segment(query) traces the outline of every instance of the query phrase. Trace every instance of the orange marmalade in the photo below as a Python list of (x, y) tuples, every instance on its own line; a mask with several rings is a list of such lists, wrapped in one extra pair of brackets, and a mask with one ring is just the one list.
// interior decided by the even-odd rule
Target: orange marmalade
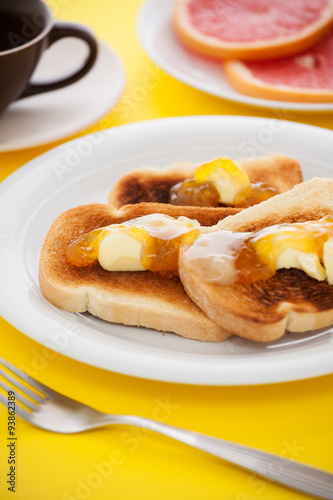
[(279, 193), (276, 189), (260, 182), (251, 184), (248, 176), (244, 169), (237, 163), (228, 158), (223, 157), (202, 165), (196, 168), (194, 173), (195, 177), (184, 181), (177, 184), (170, 189), (169, 202), (174, 205), (202, 206), (217, 207), (219, 204), (230, 205), (241, 208), (245, 208), (264, 201)]
[(327, 279), (329, 283), (333, 285), (333, 217), (327, 216), (320, 220), (302, 223), (274, 225), (259, 231), (243, 233), (230, 231), (220, 230), (216, 232), (200, 235), (186, 252), (185, 257), (185, 264), (205, 281), (222, 285), (229, 285), (235, 283), (252, 283), (258, 280), (265, 280), (274, 275), (278, 269), (291, 267), (300, 269), (310, 276), (320, 281)]
[[(191, 244), (199, 234), (199, 222), (184, 217), (174, 218), (160, 214), (152, 214), (135, 219), (94, 230), (79, 237), (67, 247), (66, 256), (69, 263), (78, 267), (86, 267), (98, 262), (107, 270), (132, 270), (148, 270), (166, 277), (178, 276), (178, 260), (180, 247), (185, 244)], [(101, 250), (103, 246), (107, 248), (108, 255), (102, 255)]]

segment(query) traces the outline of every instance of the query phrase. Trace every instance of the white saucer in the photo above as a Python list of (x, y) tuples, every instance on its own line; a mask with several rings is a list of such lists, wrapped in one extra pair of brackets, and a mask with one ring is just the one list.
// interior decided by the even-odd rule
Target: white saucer
[[(12, 151), (30, 148), (53, 142), (62, 139), (85, 129), (98, 121), (114, 106), (120, 96), (125, 84), (125, 72), (121, 61), (114, 51), (100, 42), (98, 56), (94, 66), (86, 76), (76, 83), (62, 89), (19, 100), (8, 107), (0, 117), (0, 152)], [(84, 59), (87, 53), (87, 45), (79, 39), (67, 38), (56, 43), (45, 51), (34, 75), (33, 81), (54, 79), (74, 71)]]
[(221, 62), (206, 58), (187, 49), (180, 43), (175, 35), (172, 24), (173, 0), (147, 0), (144, 4), (138, 18), (138, 35), (144, 49), (149, 56), (159, 67), (178, 80), (204, 92), (222, 98), (239, 103), (264, 108), (290, 110), (305, 112), (333, 112), (333, 103), (298, 103), (282, 101), (277, 101), (246, 96), (236, 91), (226, 80)]

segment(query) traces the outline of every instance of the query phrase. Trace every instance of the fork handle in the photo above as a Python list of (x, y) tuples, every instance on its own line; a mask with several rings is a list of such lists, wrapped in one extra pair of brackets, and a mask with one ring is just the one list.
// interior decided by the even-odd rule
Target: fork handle
[(251, 471), (272, 481), (276, 482), (307, 494), (311, 494), (319, 498), (327, 500), (333, 500), (333, 475), (320, 469), (273, 454), (218, 438), (183, 429), (146, 418), (133, 416), (106, 415), (105, 424), (125, 424), (132, 425), (156, 432), (206, 452)]

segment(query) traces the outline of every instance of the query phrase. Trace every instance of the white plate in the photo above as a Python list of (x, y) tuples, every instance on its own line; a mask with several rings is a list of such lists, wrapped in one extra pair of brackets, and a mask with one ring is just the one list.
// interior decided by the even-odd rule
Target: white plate
[(331, 373), (333, 366), (333, 329), (303, 334), (286, 334), (280, 341), (268, 344), (260, 344), (235, 337), (220, 344), (187, 340), (173, 334), (165, 334), (146, 329), (110, 324), (87, 314), (68, 313), (53, 306), (42, 297), (38, 283), (38, 259), (43, 239), (54, 218), (64, 211), (80, 204), (95, 202), (106, 202), (108, 193), (115, 180), (128, 171), (144, 165), (165, 166), (176, 160), (203, 161), (218, 155), (228, 155), (232, 157), (263, 155), (278, 152), (293, 156), (302, 162), (306, 180), (315, 175), (328, 176), (332, 175), (332, 132), (323, 129), (287, 122), (255, 118), (210, 116), (175, 118), (149, 121), (115, 128), (77, 139), (54, 149), (35, 159), (5, 180), (0, 187), (0, 314), (14, 326), (33, 339), (77, 360), (112, 371), (162, 381), (212, 385), (260, 384), (300, 379)]
[[(125, 74), (123, 66), (116, 53), (104, 44), (100, 42), (98, 56), (94, 66), (87, 75), (77, 82), (62, 89), (19, 100), (7, 108), (4, 113), (0, 115), (0, 152), (20, 150), (38, 146), (62, 139), (83, 130), (97, 122), (115, 105), (125, 85)], [(33, 81), (40, 81), (57, 78), (63, 75), (73, 72), (84, 59), (87, 53), (87, 47), (83, 41), (73, 38), (67, 38), (58, 42), (45, 51), (34, 75)]]
[(333, 103), (323, 104), (294, 103), (282, 101), (277, 101), (250, 97), (239, 93), (229, 84), (224, 76), (223, 69), (221, 62), (208, 59), (188, 50), (179, 42), (174, 33), (172, 25), (172, 7), (175, 0), (148, 0), (141, 9), (138, 19), (138, 34), (143, 47), (152, 60), (170, 75), (183, 82), (195, 88), (216, 96), (240, 103), (259, 107), (299, 111), (333, 111)]

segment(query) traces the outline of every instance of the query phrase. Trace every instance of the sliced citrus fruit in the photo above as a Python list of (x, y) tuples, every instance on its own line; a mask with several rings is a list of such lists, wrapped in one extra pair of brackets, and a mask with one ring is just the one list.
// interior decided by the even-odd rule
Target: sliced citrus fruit
[(225, 66), (225, 74), (229, 82), (240, 92), (249, 96), (282, 101), (301, 102), (313, 102), (318, 103), (333, 102), (333, 29), (328, 36), (313, 48), (301, 54), (278, 60), (256, 62), (226, 61)]
[(183, 43), (188, 47), (200, 53), (210, 56), (225, 59), (264, 60), (283, 57), (304, 51), (315, 44), (328, 33), (333, 17), (333, 0), (182, 0), (176, 0), (174, 8), (174, 24), (176, 32)]

